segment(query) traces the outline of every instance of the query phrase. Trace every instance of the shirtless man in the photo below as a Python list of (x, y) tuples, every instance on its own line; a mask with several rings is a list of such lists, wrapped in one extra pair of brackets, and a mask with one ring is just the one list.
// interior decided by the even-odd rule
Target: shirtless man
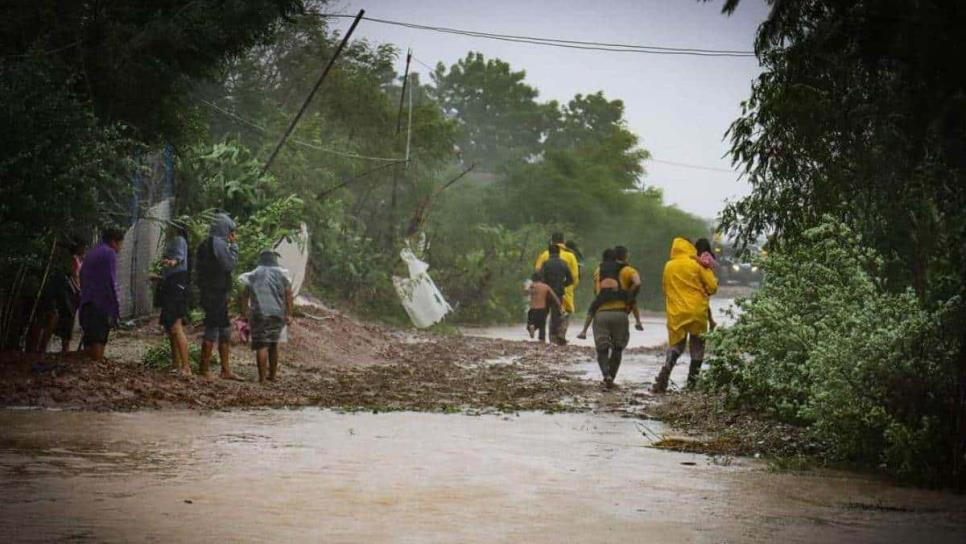
[(527, 289), (530, 296), (527, 330), (532, 339), (536, 330), (540, 333), (538, 337), (541, 342), (546, 342), (546, 327), (548, 315), (551, 306), (558, 309), (562, 303), (551, 287), (543, 281), (541, 273), (534, 273), (531, 278), (531, 283)]

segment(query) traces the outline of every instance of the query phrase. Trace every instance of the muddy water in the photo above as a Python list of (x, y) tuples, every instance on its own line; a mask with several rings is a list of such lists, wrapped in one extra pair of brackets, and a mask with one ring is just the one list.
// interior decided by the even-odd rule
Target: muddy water
[(307, 409), (220, 413), (158, 412), (119, 414), (13, 411), (0, 413), (0, 542), (38, 541), (351, 542), (963, 542), (966, 537), (966, 498), (897, 487), (852, 475), (792, 475), (771, 473), (755, 461), (714, 462), (703, 456), (649, 449), (636, 421), (597, 414), (493, 416), (478, 417), (414, 413), (346, 414)]
[[(638, 331), (633, 328), (633, 317), (628, 348), (654, 347), (666, 345), (667, 339), (667, 332), (664, 314), (646, 313), (642, 317), (643, 331)], [(462, 329), (463, 333), (470, 336), (499, 339), (524, 341), (530, 339), (526, 330), (526, 324), (522, 323), (518, 325), (483, 327), (466, 327)], [(734, 299), (728, 298), (711, 298), (711, 308), (714, 318), (719, 324), (726, 325), (732, 321), (727, 312), (733, 305)], [(583, 324), (582, 318), (578, 319), (574, 318), (571, 322), (567, 334), (568, 341), (575, 345), (593, 347), (592, 333), (588, 331), (588, 338), (583, 340), (575, 338)]]

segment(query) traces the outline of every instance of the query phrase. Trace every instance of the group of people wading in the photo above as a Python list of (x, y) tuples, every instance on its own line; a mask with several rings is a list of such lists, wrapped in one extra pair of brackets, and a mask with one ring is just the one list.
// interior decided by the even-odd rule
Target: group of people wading
[[(688, 348), (691, 360), (688, 376), (689, 387), (695, 383), (704, 359), (704, 335), (714, 325), (709, 306), (710, 297), (716, 293), (715, 259), (709, 240), (702, 238), (693, 244), (687, 239), (679, 237), (673, 239), (669, 259), (664, 268), (662, 283), (666, 304), (668, 347), (663, 365), (652, 388), (653, 392), (662, 393), (667, 390), (671, 372), (679, 357)], [(629, 251), (625, 246), (604, 249), (601, 262), (593, 274), (595, 298), (588, 310), (584, 326), (577, 338), (586, 338), (587, 330), (592, 326), (597, 359), (605, 388), (612, 388), (621, 364), (622, 354), (630, 339), (630, 314), (635, 317), (635, 329), (643, 330), (636, 299), (641, 287), (641, 275), (629, 262)], [(532, 338), (536, 333), (541, 340), (564, 346), (570, 316), (575, 310), (575, 292), (580, 280), (580, 254), (573, 242), (566, 242), (562, 233), (553, 233), (547, 249), (538, 256), (534, 264), (535, 270), (528, 288), (530, 299), (527, 328)]]

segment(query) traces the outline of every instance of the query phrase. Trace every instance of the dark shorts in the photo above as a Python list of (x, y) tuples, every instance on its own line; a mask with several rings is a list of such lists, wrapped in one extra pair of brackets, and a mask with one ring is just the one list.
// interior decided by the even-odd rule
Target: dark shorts
[(159, 299), (161, 310), (159, 322), (166, 330), (170, 330), (177, 320), (185, 318), (188, 314), (188, 290), (187, 273), (182, 274), (176, 274), (162, 280), (159, 290)]
[(254, 314), (249, 320), (251, 343), (252, 349), (256, 350), (269, 347), (283, 341), (282, 337), (285, 326), (285, 319), (277, 316), (271, 316), (261, 317)]
[(543, 308), (541, 309), (530, 309), (528, 312), (528, 325), (532, 325), (538, 329), (545, 326), (549, 313), (549, 308)]
[(231, 331), (231, 325), (228, 310), (229, 293), (225, 292), (202, 292), (200, 302), (205, 315), (203, 322), (205, 329), (204, 336), (204, 340), (209, 341), (230, 341)]
[(82, 341), (84, 346), (88, 347), (94, 344), (107, 344), (111, 326), (111, 317), (106, 314), (92, 304), (86, 304), (81, 307), (79, 314), (80, 324), (83, 331)]

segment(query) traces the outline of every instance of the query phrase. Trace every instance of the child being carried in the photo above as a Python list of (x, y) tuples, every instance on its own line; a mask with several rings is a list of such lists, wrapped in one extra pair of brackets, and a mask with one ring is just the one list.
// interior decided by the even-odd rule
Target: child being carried
[(586, 339), (588, 330), (596, 313), (603, 304), (616, 301), (628, 302), (629, 293), (620, 288), (619, 279), (621, 270), (627, 265), (616, 260), (616, 255), (613, 249), (604, 250), (603, 259), (599, 268), (599, 290), (597, 295), (588, 310), (583, 329), (576, 338)]

